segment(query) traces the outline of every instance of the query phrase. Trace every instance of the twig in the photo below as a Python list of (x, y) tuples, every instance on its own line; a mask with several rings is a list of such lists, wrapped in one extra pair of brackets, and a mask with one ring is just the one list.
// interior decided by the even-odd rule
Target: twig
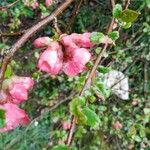
[(115, 6), (115, 1), (113, 0), (111, 0), (112, 10)]
[(147, 67), (148, 69), (148, 64), (147, 60), (145, 60), (144, 69), (144, 95), (146, 99), (147, 97), (147, 88), (148, 78), (148, 74)]
[(127, 9), (130, 3), (130, 0), (127, 0), (125, 6), (124, 10), (125, 9)]
[(62, 13), (74, 0), (66, 0), (63, 4), (58, 7), (52, 14), (41, 21), (37, 23), (37, 24), (27, 30), (21, 38), (14, 44), (10, 50), (10, 52), (4, 59), (2, 63), (1, 69), (0, 72), (0, 84), (1, 86), (4, 78), (4, 74), (7, 67), (7, 65), (12, 57), (14, 56), (15, 52), (21, 48), (24, 43), (35, 33), (41, 29), (54, 19), (56, 17)]
[(6, 37), (15, 36), (19, 36), (25, 33), (27, 31), (24, 30), (19, 32), (13, 33), (2, 33), (1, 32), (0, 37)]
[(70, 18), (71, 18), (69, 21), (68, 27), (67, 27), (66, 31), (70, 30), (69, 29), (69, 27), (70, 29), (73, 24), (75, 19), (79, 12), (81, 5), (83, 1), (84, 0), (79, 0), (81, 1), (76, 3), (79, 5), (76, 5), (76, 6)]

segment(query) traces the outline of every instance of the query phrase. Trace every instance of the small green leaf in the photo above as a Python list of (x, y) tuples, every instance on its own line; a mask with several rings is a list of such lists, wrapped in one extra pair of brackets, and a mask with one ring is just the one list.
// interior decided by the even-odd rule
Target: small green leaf
[(150, 8), (150, 0), (146, 0), (147, 7)]
[(98, 123), (99, 123), (100, 120), (99, 119), (98, 115), (92, 110), (87, 107), (85, 107), (85, 109), (84, 107), (82, 111), (87, 118), (86, 125), (93, 127), (94, 126)]
[(92, 42), (97, 44), (100, 43), (101, 39), (104, 38), (104, 34), (100, 32), (93, 32), (91, 35), (90, 39), (91, 41)]
[(70, 110), (73, 115), (77, 118), (77, 123), (80, 124), (85, 124), (85, 123), (87, 119), (85, 115), (84, 115), (82, 111), (82, 107), (86, 105), (85, 104), (86, 101), (84, 97), (78, 97), (74, 99), (73, 99), (71, 103), (70, 104)]
[(95, 49), (96, 54), (99, 54), (101, 50), (101, 48), (99, 47)]
[(128, 136), (133, 138), (134, 139), (137, 133), (137, 131), (134, 125), (130, 127), (127, 134), (128, 134)]
[(55, 146), (51, 149), (54, 150), (69, 150), (69, 148), (65, 145), (58, 145), (56, 146)]
[(102, 66), (99, 66), (97, 70), (99, 70), (97, 71), (103, 74), (105, 74), (109, 72), (110, 70), (110, 68)]
[(110, 33), (109, 32), (109, 37), (114, 41), (118, 39), (119, 37), (119, 32), (118, 31), (114, 31)]
[(127, 9), (123, 11), (122, 12), (120, 18), (123, 22), (125, 22), (129, 23), (130, 22), (131, 23), (135, 21), (139, 15), (140, 14), (136, 11), (128, 9)]
[(70, 110), (73, 115), (78, 116), (78, 112), (81, 108), (81, 106), (84, 106), (86, 101), (84, 97), (79, 97), (81, 96), (74, 98), (70, 103)]
[(96, 84), (96, 88), (103, 94), (104, 98), (108, 98), (110, 95), (110, 91), (111, 93), (110, 89), (107, 89), (104, 84), (100, 82), (101, 83), (98, 83)]
[(120, 4), (116, 4), (113, 10), (113, 17), (115, 18), (119, 18), (121, 14), (122, 10), (122, 6)]
[(139, 132), (141, 138), (144, 138), (146, 136), (145, 129), (146, 128), (141, 128)]
[(0, 128), (3, 128), (5, 125), (5, 111), (1, 109), (0, 110)]
[(10, 65), (8, 65), (6, 71), (5, 72), (5, 76), (4, 74), (5, 78), (9, 78), (13, 73), (12, 68)]

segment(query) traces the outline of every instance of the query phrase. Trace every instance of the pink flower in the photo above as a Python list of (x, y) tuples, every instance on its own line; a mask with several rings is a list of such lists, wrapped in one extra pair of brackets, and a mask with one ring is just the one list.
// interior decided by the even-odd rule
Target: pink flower
[(17, 105), (9, 103), (5, 103), (7, 104), (0, 105), (0, 109), (3, 109), (5, 112), (5, 124), (6, 124), (4, 128), (0, 128), (0, 132), (4, 132), (14, 129), (19, 125), (24, 125), (28, 123), (29, 122), (29, 118), (27, 114), (26, 115), (25, 111), (19, 108), (18, 107)]
[(71, 123), (69, 122), (64, 121), (63, 123), (62, 121), (62, 126), (64, 130), (67, 130), (71, 128)]
[(5, 80), (3, 85), (3, 89), (7, 95), (7, 98), (5, 99), (10, 99), (8, 100), (16, 104), (19, 104), (25, 100), (29, 99), (28, 98), (28, 90), (30, 90), (33, 86), (34, 82), (31, 78), (27, 77), (23, 77), (13, 76), (9, 79)]
[(91, 59), (91, 55), (87, 49), (83, 48), (77, 48), (73, 50), (71, 50), (68, 48), (65, 53), (64, 63), (63, 67), (63, 71), (69, 76), (74, 76), (84, 71), (86, 67), (85, 66), (90, 60)]
[(60, 45), (56, 42), (52, 42), (50, 46), (49, 44), (49, 46), (41, 55), (38, 62), (38, 68), (43, 71), (44, 71), (53, 75), (55, 75), (61, 72), (63, 59), (63, 53)]
[(53, 1), (54, 0), (45, 0), (45, 4), (47, 8), (48, 7), (52, 5)]
[(117, 121), (113, 124), (113, 128), (119, 130), (117, 129), (121, 129), (123, 127), (121, 123), (118, 121)]
[(33, 43), (33, 45), (37, 48), (42, 48), (46, 46), (49, 46), (51, 44), (52, 40), (48, 37), (39, 37), (41, 38), (37, 38)]

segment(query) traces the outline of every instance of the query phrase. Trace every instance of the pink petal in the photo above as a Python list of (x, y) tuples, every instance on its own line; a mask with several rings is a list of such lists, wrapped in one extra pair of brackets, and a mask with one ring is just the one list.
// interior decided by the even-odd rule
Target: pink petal
[(14, 103), (18, 104), (22, 102), (23, 101), (28, 99), (28, 93), (26, 89), (22, 84), (14, 83), (9, 90), (9, 93), (12, 98)]
[(0, 132), (4, 132), (14, 129), (18, 126), (20, 125), (24, 125), (28, 123), (29, 123), (29, 118), (27, 114), (26, 114), (24, 110), (20, 109), (17, 105), (9, 103), (7, 103), (3, 105), (0, 105), (0, 109), (2, 109), (6, 111), (6, 115), (5, 116), (6, 120), (6, 124), (4, 128), (0, 128)]
[(70, 36), (75, 44), (79, 47), (84, 48), (90, 48), (94, 45), (93, 44), (90, 40), (90, 37), (91, 33), (87, 33), (79, 34), (74, 33), (70, 35)]
[(74, 76), (84, 71), (85, 70), (85, 66), (89, 61), (91, 57), (91, 55), (87, 49), (83, 48), (80, 48), (76, 49), (69, 54), (67, 54), (71, 56), (68, 56), (68, 60), (67, 57), (64, 63), (63, 70), (65, 73), (66, 74), (69, 76)]
[(39, 37), (41, 38), (37, 38), (33, 43), (33, 45), (37, 48), (41, 48), (47, 46), (49, 46), (51, 44), (52, 40), (48, 37)]
[(48, 48), (48, 49), (44, 51), (41, 55), (39, 59), (38, 66), (39, 69), (46, 72), (51, 74), (54, 75), (55, 75), (61, 72), (63, 59), (63, 53), (61, 48), (57, 42), (53, 42)]
[(13, 85), (13, 83), (17, 83), (23, 85), (25, 89), (29, 90), (33, 87), (34, 83), (34, 81), (29, 77), (21, 77), (17, 76), (13, 76), (10, 78), (12, 82)]

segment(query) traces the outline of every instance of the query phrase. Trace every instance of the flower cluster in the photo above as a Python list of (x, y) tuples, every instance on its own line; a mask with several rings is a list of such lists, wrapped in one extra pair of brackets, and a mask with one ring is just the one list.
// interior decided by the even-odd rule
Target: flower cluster
[(19, 104), (28, 99), (28, 94), (29, 90), (33, 87), (34, 83), (34, 82), (31, 78), (27, 77), (23, 77), (13, 76), (9, 79), (4, 80), (2, 87), (2, 89), (0, 92), (0, 102), (4, 102), (0, 104), (0, 109), (4, 110), (5, 112), (5, 127), (1, 128), (0, 127), (0, 132), (5, 132), (11, 130), (15, 128), (19, 125), (23, 124), (27, 124), (29, 122), (29, 118), (25, 111), (19, 108), (18, 105)]
[(52, 75), (56, 75), (62, 72), (69, 76), (75, 76), (82, 72), (86, 69), (86, 66), (85, 65), (90, 61), (91, 57), (89, 50), (93, 45), (91, 41), (90, 42), (90, 37), (91, 33), (87, 33), (79, 34), (74, 33), (70, 35), (65, 34), (61, 35), (59, 42), (53, 41), (48, 37), (41, 37), (35, 40), (33, 44), (36, 48), (43, 48), (45, 49), (43, 53), (40, 56), (37, 67), (42, 71), (43, 71)]
[[(31, 8), (35, 9), (39, 7), (39, 4), (37, 0), (31, 0), (33, 1), (28, 0), (24, 0), (24, 5), (28, 7), (33, 7)], [(54, 0), (45, 0), (45, 6), (48, 7), (52, 5), (53, 1)]]

